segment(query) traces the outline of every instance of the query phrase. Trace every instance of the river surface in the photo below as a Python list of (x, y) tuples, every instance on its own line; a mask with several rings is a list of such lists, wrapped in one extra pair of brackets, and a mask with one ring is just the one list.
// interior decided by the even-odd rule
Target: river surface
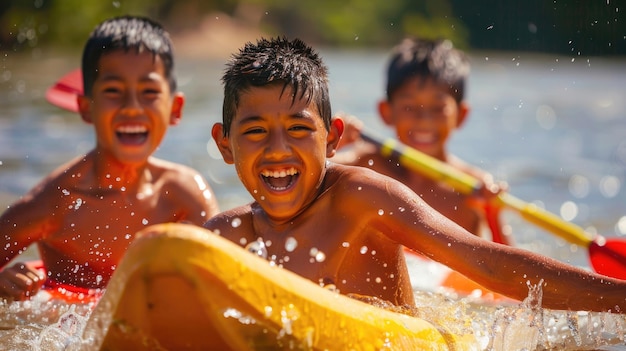
[[(452, 138), (450, 150), (461, 158), (491, 172), (499, 179), (508, 182), (512, 195), (537, 204), (595, 233), (610, 237), (624, 237), (626, 232), (626, 62), (622, 59), (575, 57), (521, 53), (475, 53), (471, 54), (472, 68), (467, 97), (472, 109), (468, 119)], [(1, 53), (0, 64), (0, 209), (4, 209), (60, 164), (89, 150), (94, 144), (92, 127), (83, 123), (77, 115), (52, 106), (44, 100), (45, 90), (64, 74), (79, 66), (79, 53), (49, 53), (38, 50), (30, 54)], [(210, 135), (211, 125), (221, 120), (222, 91), (219, 79), (224, 67), (224, 59), (193, 59), (182, 57), (177, 64), (179, 84), (187, 99), (182, 123), (170, 129), (156, 156), (195, 167), (210, 181), (223, 210), (245, 203), (251, 199), (239, 181), (233, 168), (223, 163)], [(393, 133), (378, 120), (376, 102), (384, 96), (384, 68), (388, 53), (380, 51), (342, 51), (321, 49), (321, 53), (330, 69), (330, 91), (334, 111), (354, 114), (364, 121), (367, 129), (383, 138)], [(516, 243), (520, 246), (578, 266), (589, 267), (587, 252), (525, 222), (514, 214), (506, 212), (506, 221), (511, 224)], [(30, 249), (26, 257), (35, 257), (36, 253)]]

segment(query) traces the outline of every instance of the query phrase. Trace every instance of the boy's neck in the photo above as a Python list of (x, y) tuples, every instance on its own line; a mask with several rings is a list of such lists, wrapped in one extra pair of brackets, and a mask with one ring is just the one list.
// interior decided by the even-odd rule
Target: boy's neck
[(104, 157), (96, 152), (94, 155), (94, 171), (95, 179), (98, 188), (102, 189), (117, 190), (130, 190), (139, 184), (151, 177), (150, 173), (147, 169), (148, 161), (140, 164), (130, 163), (125, 163), (109, 157)]

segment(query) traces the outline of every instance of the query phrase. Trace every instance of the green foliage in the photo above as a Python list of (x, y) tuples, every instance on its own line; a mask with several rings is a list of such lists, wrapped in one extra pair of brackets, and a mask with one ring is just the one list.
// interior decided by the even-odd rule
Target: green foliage
[(160, 21), (172, 32), (195, 29), (207, 16), (214, 16), (216, 12), (224, 13), (269, 34), (299, 37), (315, 45), (331, 45), (344, 47), (367, 46), (380, 46), (389, 48), (408, 35), (435, 38), (443, 37), (451, 40), (460, 48), (554, 51), (571, 54), (626, 54), (626, 22), (618, 0), (605, 1), (565, 0), (554, 1), (534, 0), (507, 2), (492, 0), (467, 1), (455, 0), (181, 0), (0, 0), (0, 50), (18, 50), (48, 44), (58, 47), (81, 45), (96, 24), (109, 17), (125, 14), (145, 15)]
[(7, 2), (4, 7), (0, 9), (0, 43), (4, 49), (11, 49), (16, 50), (43, 44), (52, 44), (60, 46), (78, 46), (82, 45), (93, 28), (104, 19), (125, 14), (131, 14), (153, 16), (158, 12), (158, 4), (163, 2), (144, 0), (124, 1), (92, 1), (86, 2), (82, 0), (37, 0), (33, 1), (15, 0), (2, 0)]

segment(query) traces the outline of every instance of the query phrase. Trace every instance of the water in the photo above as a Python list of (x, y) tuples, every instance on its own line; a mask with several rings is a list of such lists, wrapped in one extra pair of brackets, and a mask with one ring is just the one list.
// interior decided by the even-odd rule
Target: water
[[(453, 138), (450, 150), (462, 158), (487, 170), (509, 183), (511, 193), (522, 199), (533, 201), (591, 231), (610, 237), (623, 237), (626, 233), (625, 171), (626, 167), (626, 115), (626, 62), (618, 60), (547, 55), (535, 56), (524, 53), (473, 53), (468, 95), (472, 110), (466, 123)], [(79, 65), (78, 54), (37, 52), (33, 55), (4, 54), (0, 62), (0, 207), (4, 208), (33, 186), (45, 175), (62, 163), (90, 149), (94, 143), (92, 129), (73, 114), (49, 105), (44, 98), (45, 89), (61, 76)], [(240, 183), (233, 168), (223, 163), (210, 137), (211, 125), (221, 119), (222, 92), (219, 80), (223, 67), (224, 59), (183, 59), (178, 62), (179, 83), (187, 98), (183, 121), (179, 126), (171, 128), (156, 156), (197, 168), (209, 180), (222, 206), (222, 210), (250, 201), (250, 197)], [(559, 348), (591, 349), (607, 343), (623, 345), (624, 327), (612, 330), (625, 320), (600, 314), (565, 314), (543, 310), (543, 318), (533, 317), (533, 309), (478, 306), (436, 294), (417, 292), (425, 306), (436, 306), (450, 315), (478, 314), (472, 320), (487, 339), (480, 345), (484, 348), (511, 349), (506, 340), (526, 340), (539, 349), (565, 345)], [(354, 114), (365, 121), (368, 129), (382, 136), (392, 136), (376, 115), (376, 103), (383, 95), (383, 68), (388, 53), (373, 51), (348, 52), (321, 50), (329, 67), (334, 111)], [(0, 320), (8, 331), (0, 333), (0, 340), (27, 340), (32, 350), (62, 340), (70, 345), (76, 342), (71, 331), (89, 310), (70, 311), (69, 307), (35, 304), (0, 305)], [(512, 213), (505, 213), (518, 245), (578, 266), (589, 267), (586, 251), (529, 225)], [(542, 328), (513, 327), (534, 318)], [(64, 336), (52, 336), (49, 326), (60, 324)], [(626, 350), (626, 346), (609, 346), (607, 350)], [(566, 339), (561, 345), (549, 338)], [(36, 257), (31, 249), (26, 257)], [(546, 332), (536, 336), (538, 329)]]

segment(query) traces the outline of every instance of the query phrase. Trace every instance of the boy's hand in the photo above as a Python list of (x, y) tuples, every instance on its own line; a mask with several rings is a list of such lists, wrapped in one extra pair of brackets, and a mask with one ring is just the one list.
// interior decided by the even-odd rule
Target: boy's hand
[(356, 141), (361, 139), (360, 134), (363, 127), (363, 122), (354, 116), (340, 113), (335, 116), (342, 119), (344, 123), (344, 131), (341, 138), (338, 148), (339, 149)]
[(482, 178), (482, 185), (479, 191), (476, 192), (474, 196), (481, 202), (493, 203), (497, 200), (497, 196), (504, 192), (508, 191), (508, 183), (501, 181), (495, 181), (492, 175), (488, 174)]
[(508, 191), (508, 184), (503, 181), (494, 181), (493, 177), (489, 174), (482, 177), (482, 185), (480, 189), (473, 194), (469, 200), (471, 205), (483, 213), (492, 235), (492, 241), (507, 245), (513, 245), (513, 240), (510, 233), (505, 232), (503, 227), (500, 222), (499, 215), (502, 205), (497, 198), (502, 193)]
[(19, 262), (0, 271), (0, 298), (4, 298), (10, 301), (20, 300), (26, 300), (33, 296), (38, 292), (45, 281), (45, 275), (39, 270), (24, 263)]

